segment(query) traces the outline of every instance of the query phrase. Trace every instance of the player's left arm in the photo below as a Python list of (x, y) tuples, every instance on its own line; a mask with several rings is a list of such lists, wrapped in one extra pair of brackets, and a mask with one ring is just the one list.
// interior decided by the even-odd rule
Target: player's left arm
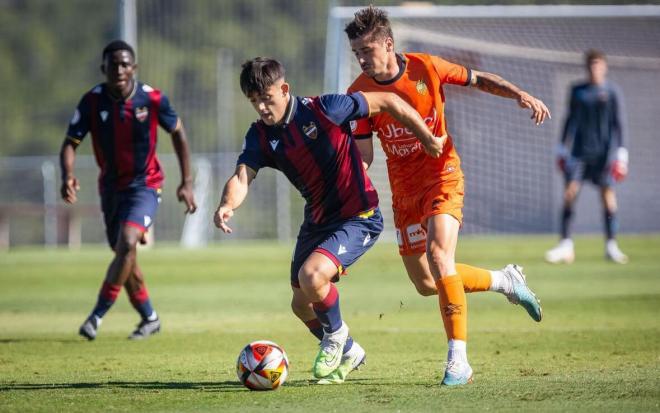
[(610, 146), (612, 151), (610, 165), (612, 175), (616, 182), (624, 181), (628, 173), (628, 166), (629, 156), (628, 151), (624, 144), (623, 111), (623, 102), (619, 91), (615, 86), (612, 90), (611, 121), (611, 139)]
[(177, 124), (175, 128), (171, 133), (172, 141), (179, 165), (181, 174), (181, 182), (177, 189), (177, 196), (179, 201), (185, 203), (186, 207), (186, 213), (194, 213), (197, 208), (194, 198), (193, 183), (193, 178), (191, 173), (190, 158), (190, 153), (186, 131), (180, 119), (177, 119)]
[(472, 70), (470, 84), (478, 88), (483, 91), (494, 95), (517, 100), (520, 107), (524, 108), (531, 109), (532, 113), (531, 117), (537, 125), (541, 125), (546, 118), (550, 119), (551, 115), (549, 110), (545, 104), (539, 99), (524, 91), (514, 84), (493, 73)]
[(178, 200), (186, 205), (186, 213), (194, 213), (197, 208), (194, 198), (193, 183), (190, 162), (190, 154), (187, 136), (185, 129), (181, 120), (171, 105), (168, 97), (162, 93), (158, 107), (158, 121), (161, 127), (170, 133), (173, 145), (179, 164), (181, 175), (181, 182), (177, 189), (177, 196)]

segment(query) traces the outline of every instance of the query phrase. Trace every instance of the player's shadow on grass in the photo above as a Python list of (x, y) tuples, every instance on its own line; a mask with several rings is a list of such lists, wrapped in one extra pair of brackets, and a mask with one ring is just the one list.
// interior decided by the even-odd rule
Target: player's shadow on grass
[[(225, 392), (250, 391), (237, 381), (205, 382), (160, 382), (156, 381), (142, 382), (116, 381), (108, 382), (91, 382), (69, 383), (10, 383), (0, 385), (0, 392), (21, 391), (58, 390), (67, 389), (75, 390), (86, 389), (114, 389), (118, 388), (125, 389), (165, 391), (170, 390), (190, 390), (210, 392)], [(317, 386), (315, 380), (293, 380), (286, 382), (285, 386), (289, 388), (293, 387), (297, 388)], [(346, 384), (374, 384), (367, 379), (348, 380)]]
[(17, 343), (38, 342), (68, 343), (79, 342), (84, 344), (86, 342), (77, 338), (63, 339), (41, 338), (5, 338), (0, 340), (0, 344), (13, 344)]
[[(250, 391), (237, 381), (225, 381), (215, 382), (211, 381), (203, 382), (186, 382), (182, 381), (172, 382), (160, 382), (156, 381), (142, 382), (116, 381), (108, 382), (53, 383), (12, 383), (0, 385), (0, 392), (15, 391), (30, 391), (71, 389), (75, 390), (84, 389), (117, 389), (115, 388), (142, 390), (157, 390), (161, 391), (172, 390), (191, 390), (213, 392), (221, 392)], [(305, 387), (315, 384), (310, 380), (294, 380), (286, 383), (286, 387)]]

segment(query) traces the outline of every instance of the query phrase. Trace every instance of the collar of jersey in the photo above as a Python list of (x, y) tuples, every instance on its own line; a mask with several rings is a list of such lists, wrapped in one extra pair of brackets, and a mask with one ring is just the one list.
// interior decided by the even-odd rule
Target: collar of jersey
[(278, 124), (270, 126), (272, 128), (286, 128), (292, 120), (295, 114), (296, 109), (297, 105), (297, 97), (293, 95), (290, 95), (290, 99), (287, 106), (282, 122)]
[(133, 88), (131, 92), (128, 97), (124, 98), (116, 98), (112, 95), (108, 89), (106, 84), (104, 83), (103, 85), (106, 95), (112, 100), (116, 102), (125, 102), (132, 99), (135, 95), (138, 87), (138, 81), (134, 79)]
[(393, 78), (385, 81), (379, 81), (375, 79), (374, 80), (377, 84), (382, 85), (388, 85), (393, 83), (400, 79), (406, 70), (407, 62), (406, 58), (402, 54), (396, 53), (397, 58), (397, 62), (399, 67), (399, 71), (397, 75)]

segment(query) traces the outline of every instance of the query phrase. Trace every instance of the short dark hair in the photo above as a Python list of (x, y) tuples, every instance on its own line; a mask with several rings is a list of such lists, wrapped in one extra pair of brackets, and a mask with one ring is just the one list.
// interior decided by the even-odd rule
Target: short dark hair
[(606, 56), (605, 53), (599, 50), (594, 49), (590, 49), (585, 52), (585, 61), (587, 65), (591, 63), (594, 60), (606, 60)]
[(105, 61), (106, 57), (116, 51), (123, 50), (128, 51), (131, 55), (135, 62), (135, 53), (133, 48), (126, 42), (122, 40), (113, 40), (104, 47), (102, 54), (102, 60)]
[(285, 77), (285, 67), (277, 60), (265, 57), (257, 57), (243, 63), (240, 78), (240, 83), (241, 89), (245, 96), (249, 96), (254, 93), (262, 94), (277, 81)]
[(369, 37), (369, 40), (383, 40), (388, 37), (393, 38), (393, 34), (387, 12), (371, 5), (369, 7), (361, 9), (354, 14), (354, 19), (345, 26), (345, 31), (350, 41), (358, 38)]

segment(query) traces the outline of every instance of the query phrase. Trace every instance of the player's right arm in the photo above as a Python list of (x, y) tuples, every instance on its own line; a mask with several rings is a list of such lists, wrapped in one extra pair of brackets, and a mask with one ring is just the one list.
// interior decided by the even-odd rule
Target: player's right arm
[(242, 152), (239, 156), (235, 172), (228, 180), (224, 187), (220, 203), (214, 214), (214, 224), (225, 233), (231, 233), (232, 229), (227, 224), (233, 215), (235, 209), (239, 207), (245, 199), (247, 195), (249, 186), (256, 176), (260, 168), (268, 166), (273, 167), (275, 166), (270, 156), (265, 153), (260, 142), (260, 136), (259, 127), (254, 123), (245, 136)]
[(67, 136), (62, 144), (59, 157), (60, 157), (61, 178), (62, 182), (60, 191), (63, 200), (67, 203), (72, 204), (77, 201), (77, 192), (80, 188), (78, 180), (74, 174), (74, 167), (76, 155), (75, 151), (77, 144), (71, 139), (73, 138)]
[(89, 122), (89, 109), (88, 102), (90, 95), (88, 92), (80, 101), (71, 119), (68, 127), (66, 136), (61, 147), (59, 156), (60, 160), (61, 178), (62, 182), (60, 191), (62, 199), (67, 203), (71, 204), (77, 202), (77, 191), (80, 189), (79, 182), (74, 173), (74, 168), (76, 156), (76, 149), (89, 131), (90, 127)]
[(244, 164), (239, 164), (236, 168), (234, 175), (231, 176), (225, 185), (223, 191), (220, 204), (217, 209), (214, 215), (214, 222), (217, 228), (221, 229), (224, 233), (231, 233), (232, 229), (227, 224), (233, 215), (235, 209), (240, 206), (247, 196), (249, 184), (253, 181), (256, 176), (256, 171)]

